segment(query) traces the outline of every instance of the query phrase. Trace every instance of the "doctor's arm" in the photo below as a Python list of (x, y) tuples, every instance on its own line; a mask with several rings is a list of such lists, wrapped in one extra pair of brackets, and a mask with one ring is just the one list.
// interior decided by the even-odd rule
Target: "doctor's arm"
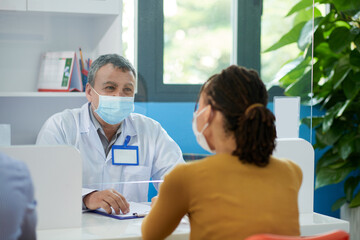
[(182, 152), (180, 148), (177, 144), (167, 133), (163, 128), (159, 125), (158, 135), (155, 141), (155, 153), (153, 166), (152, 177), (153, 180), (159, 180), (164, 178), (165, 174), (171, 171), (177, 164), (184, 163)]
[[(69, 137), (62, 126), (62, 122), (55, 120), (51, 117), (44, 124), (40, 130), (37, 137), (36, 144), (39, 145), (52, 145), (63, 144), (67, 144), (71, 145), (71, 143), (68, 143), (67, 140)], [(72, 133), (69, 134), (74, 134), (77, 132), (75, 128)]]

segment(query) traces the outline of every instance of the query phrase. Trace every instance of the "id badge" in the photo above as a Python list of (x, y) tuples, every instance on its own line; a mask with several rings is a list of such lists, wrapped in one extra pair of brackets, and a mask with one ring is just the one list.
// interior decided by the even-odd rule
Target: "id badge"
[(131, 136), (126, 136), (125, 140), (124, 145), (113, 145), (112, 148), (112, 164), (115, 165), (139, 165), (138, 146), (127, 146), (130, 141)]

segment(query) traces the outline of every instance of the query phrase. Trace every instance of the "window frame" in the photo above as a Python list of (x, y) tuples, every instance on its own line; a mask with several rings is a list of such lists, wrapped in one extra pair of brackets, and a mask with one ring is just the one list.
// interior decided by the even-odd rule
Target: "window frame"
[[(136, 53), (138, 73), (138, 91), (135, 101), (161, 102), (195, 102), (202, 84), (163, 84), (163, 78), (164, 28), (163, 1), (159, 0), (138, 0), (137, 7), (137, 11), (138, 15), (137, 20), (137, 53)], [(260, 73), (261, 69), (260, 50), (261, 52), (261, 26), (262, 0), (233, 0), (233, 29), (234, 33), (233, 56), (232, 63), (254, 69)]]

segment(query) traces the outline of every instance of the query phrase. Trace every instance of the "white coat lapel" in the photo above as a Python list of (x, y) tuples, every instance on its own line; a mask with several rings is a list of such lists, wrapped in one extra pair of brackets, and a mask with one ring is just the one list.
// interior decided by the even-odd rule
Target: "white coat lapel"
[(89, 111), (90, 105), (90, 103), (87, 103), (82, 106), (81, 110), (80, 119), (80, 127), (79, 125), (80, 130), (80, 134), (87, 134), (89, 141), (90, 142), (92, 146), (88, 146), (95, 148), (100, 154), (105, 159), (105, 155), (104, 151), (103, 146), (96, 130), (90, 119)]

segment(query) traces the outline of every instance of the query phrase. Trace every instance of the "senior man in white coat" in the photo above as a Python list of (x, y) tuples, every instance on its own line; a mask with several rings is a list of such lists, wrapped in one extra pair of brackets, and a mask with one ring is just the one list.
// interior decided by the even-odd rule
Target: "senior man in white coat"
[[(89, 71), (88, 80), (86, 87), (86, 96), (89, 102), (77, 109), (69, 109), (51, 116), (45, 123), (37, 136), (37, 144), (41, 145), (48, 144), (65, 144), (74, 146), (80, 151), (83, 161), (83, 188), (83, 204), (83, 208), (91, 209), (104, 208), (109, 214), (113, 209), (118, 215), (120, 211), (128, 214), (129, 208), (128, 200), (142, 202), (147, 201), (148, 189), (148, 184), (123, 184), (121, 183), (163, 179), (164, 175), (173, 168), (176, 164), (184, 162), (180, 148), (166, 132), (159, 123), (143, 115), (134, 113), (134, 99), (136, 71), (128, 60), (116, 54), (108, 54), (101, 56), (94, 61)], [(87, 189), (92, 185), (92, 189)]]

